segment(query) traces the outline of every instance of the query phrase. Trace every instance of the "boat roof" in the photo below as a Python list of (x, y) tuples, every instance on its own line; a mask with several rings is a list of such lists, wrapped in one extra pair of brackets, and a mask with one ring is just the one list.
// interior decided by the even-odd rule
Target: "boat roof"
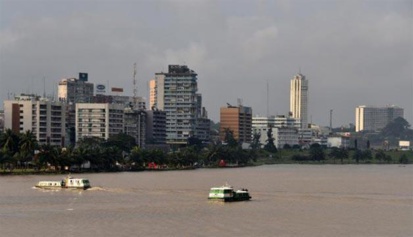
[(211, 190), (225, 190), (234, 189), (230, 186), (222, 186), (218, 187), (212, 187)]

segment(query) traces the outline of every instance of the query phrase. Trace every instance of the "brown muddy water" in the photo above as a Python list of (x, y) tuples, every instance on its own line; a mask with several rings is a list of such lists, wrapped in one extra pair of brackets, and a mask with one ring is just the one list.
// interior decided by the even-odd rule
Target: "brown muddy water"
[[(258, 236), (389, 236), (413, 236), (413, 165), (268, 165), (266, 166), (224, 169), (201, 169), (186, 171), (155, 171), (151, 172), (83, 174), (77, 176), (89, 179), (93, 188), (85, 191), (71, 190), (43, 190), (34, 188), (35, 183), (42, 180), (61, 180), (63, 175), (43, 176), (36, 175), (20, 176), (0, 176), (0, 236), (56, 236), (60, 237), (73, 236)], [(231, 203), (207, 201), (209, 187), (222, 185), (227, 182), (236, 188), (248, 188), (252, 197), (251, 201)]]

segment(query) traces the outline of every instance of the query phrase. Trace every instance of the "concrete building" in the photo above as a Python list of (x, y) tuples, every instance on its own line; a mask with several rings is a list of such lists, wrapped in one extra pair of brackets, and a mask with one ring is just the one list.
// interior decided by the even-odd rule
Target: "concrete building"
[(273, 137), (275, 140), (274, 142), (277, 148), (283, 148), (284, 144), (288, 144), (291, 146), (298, 144), (298, 130), (301, 126), (300, 119), (293, 118), (289, 116), (281, 115), (275, 116), (254, 116), (252, 119), (252, 135), (256, 133), (260, 134), (260, 142), (263, 146), (267, 143), (268, 137), (267, 133), (270, 127), (272, 128)]
[(75, 128), (76, 134), (76, 141), (82, 138), (87, 137), (98, 137), (107, 140), (110, 136), (125, 132), (124, 131), (124, 106), (120, 104), (112, 104), (82, 103), (76, 103), (76, 124)]
[(130, 107), (132, 106), (137, 107), (133, 109), (142, 110), (146, 110), (146, 102), (144, 98), (142, 97), (138, 97), (134, 98), (133, 96), (110, 95), (98, 94), (94, 96), (93, 96), (91, 100), (92, 103), (104, 103), (117, 104), (121, 104), (126, 107)]
[(136, 110), (129, 107), (124, 109), (124, 133), (131, 136), (135, 138), (135, 140), (136, 144), (140, 147), (145, 147), (146, 135), (146, 114), (145, 110)]
[(290, 85), (290, 111), (292, 117), (300, 119), (301, 123), (301, 127), (305, 129), (308, 125), (308, 102), (309, 104), (308, 97), (308, 80), (306, 80), (305, 76), (299, 73), (300, 74), (295, 75), (293, 79), (291, 80)]
[(229, 106), (220, 108), (220, 140), (223, 141), (225, 140), (225, 132), (227, 128), (232, 131), (235, 139), (242, 143), (251, 143), (252, 137), (252, 111), (251, 107), (248, 107), (240, 105), (236, 106), (232, 106), (228, 104)]
[(14, 100), (8, 100), (4, 101), (4, 129), (10, 129), (17, 134), (23, 133), (28, 130), (33, 132), (39, 144), (48, 144), (52, 145), (65, 146), (65, 133), (66, 135), (65, 127), (66, 121), (65, 119), (66, 105), (60, 102), (56, 102), (49, 99), (34, 95), (23, 95), (16, 96)]
[[(151, 109), (161, 110), (166, 112), (166, 134), (167, 143), (173, 145), (186, 145), (188, 137), (200, 135), (197, 131), (198, 128), (205, 125), (204, 121), (208, 119), (206, 114), (199, 111), (206, 111), (202, 107), (201, 95), (197, 93), (198, 89), (197, 82), (197, 74), (186, 66), (184, 65), (169, 65), (167, 74), (163, 72), (155, 73), (155, 77), (150, 83), (150, 105)], [(199, 137), (205, 141), (210, 140), (208, 135), (205, 137)]]
[(379, 131), (385, 127), (389, 123), (398, 117), (402, 117), (403, 119), (404, 113), (404, 109), (393, 105), (384, 107), (376, 107), (363, 105), (357, 107), (355, 111), (356, 132), (365, 131)]
[(299, 145), (299, 137), (297, 128), (291, 127), (283, 127), (277, 128), (277, 127), (272, 129), (273, 131), (274, 143), (278, 149), (284, 148), (285, 145), (288, 145), (292, 147), (296, 145)]
[(166, 144), (166, 112), (158, 110), (147, 110), (146, 113), (146, 144)]
[(63, 102), (70, 103), (87, 103), (91, 102), (94, 92), (93, 93), (94, 87), (93, 83), (88, 82), (88, 73), (79, 73), (79, 79), (75, 78), (65, 78), (60, 81), (58, 85), (58, 99)]

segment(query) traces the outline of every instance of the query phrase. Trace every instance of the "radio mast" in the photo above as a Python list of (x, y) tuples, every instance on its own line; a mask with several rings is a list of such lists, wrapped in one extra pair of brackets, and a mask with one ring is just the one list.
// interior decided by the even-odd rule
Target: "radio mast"
[(133, 74), (133, 108), (136, 109), (137, 99), (137, 92), (136, 77), (136, 63), (134, 63)]

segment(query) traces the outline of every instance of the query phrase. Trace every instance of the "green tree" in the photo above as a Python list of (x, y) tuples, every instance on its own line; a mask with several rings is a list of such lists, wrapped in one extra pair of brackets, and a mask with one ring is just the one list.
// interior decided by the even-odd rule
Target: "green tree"
[(255, 150), (259, 150), (261, 148), (261, 144), (260, 141), (261, 135), (260, 133), (255, 131), (253, 134), (253, 137), (251, 145), (250, 144), (251, 149)]
[(225, 128), (224, 130), (225, 134), (224, 141), (228, 146), (233, 147), (237, 147), (239, 145), (237, 140), (236, 140), (234, 136), (233, 131), (228, 128)]
[(356, 149), (353, 155), (353, 159), (357, 161), (356, 162), (358, 165), (359, 163), (362, 158), (362, 151), (358, 149)]
[(399, 163), (402, 164), (409, 164), (409, 160), (407, 155), (406, 154), (402, 154), (399, 160)]
[(409, 130), (410, 126), (410, 125), (404, 118), (400, 117), (398, 117), (389, 123), (382, 129), (381, 134), (386, 137), (390, 136), (397, 137), (401, 137)]
[(325, 154), (323, 149), (320, 145), (316, 143), (317, 144), (312, 144), (310, 148), (310, 159), (312, 159), (314, 161), (324, 161), (325, 159)]
[(378, 150), (375, 155), (375, 159), (379, 161), (380, 162), (384, 161), (386, 156), (385, 152), (382, 150)]
[(33, 160), (34, 150), (38, 148), (38, 143), (36, 138), (33, 132), (29, 130), (26, 131), (26, 132), (20, 135), (20, 151), (21, 161), (25, 163), (26, 164), (31, 161)]
[(12, 153), (9, 155), (12, 155), (19, 150), (19, 138), (11, 129), (7, 129), (2, 135), (2, 136), (0, 139), (1, 148), (2, 148), (4, 152), (8, 152)]
[(121, 150), (126, 152), (130, 152), (131, 151), (133, 147), (137, 145), (134, 137), (131, 136), (124, 133), (120, 133), (109, 137), (106, 142), (102, 142), (104, 147), (116, 147)]
[(364, 160), (371, 161), (373, 157), (372, 154), (371, 150), (365, 150), (363, 151), (362, 151), (361, 155), (361, 159)]
[(271, 153), (276, 153), (277, 151), (277, 149), (274, 143), (275, 138), (274, 140), (272, 132), (272, 127), (270, 127), (267, 132), (267, 140), (266, 140), (267, 142), (265, 146), (264, 147), (265, 150)]

